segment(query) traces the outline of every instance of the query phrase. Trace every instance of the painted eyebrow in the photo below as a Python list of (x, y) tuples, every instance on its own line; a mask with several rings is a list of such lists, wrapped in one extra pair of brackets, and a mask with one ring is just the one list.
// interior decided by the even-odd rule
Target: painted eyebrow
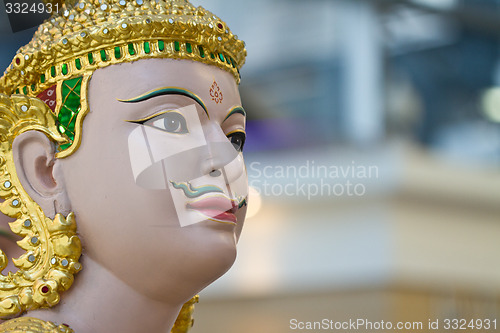
[(224, 122), (230, 117), (235, 114), (240, 114), (246, 117), (246, 112), (242, 106), (238, 106), (233, 108), (232, 108), (224, 119), (223, 122)]
[(206, 107), (204, 102), (197, 95), (190, 91), (182, 88), (176, 87), (161, 87), (145, 93), (141, 95), (127, 100), (117, 99), (118, 101), (126, 103), (137, 103), (145, 101), (155, 97), (169, 95), (181, 95), (192, 99), (200, 105), (203, 109), (209, 118), (210, 118)]

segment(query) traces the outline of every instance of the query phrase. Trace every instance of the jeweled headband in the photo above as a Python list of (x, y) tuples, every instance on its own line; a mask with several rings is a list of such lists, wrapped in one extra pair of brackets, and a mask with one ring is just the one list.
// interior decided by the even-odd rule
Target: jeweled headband
[(94, 70), (115, 64), (150, 58), (163, 58), (188, 59), (216, 66), (233, 74), (238, 84), (240, 79), (239, 70), (245, 62), (246, 52), (244, 43), (233, 34), (222, 20), (202, 7), (195, 7), (186, 0), (80, 0), (73, 6), (64, 4), (60, 12), (40, 26), (30, 43), (19, 49), (11, 64), (0, 79), (0, 93), (11, 94), (20, 94), (37, 97), (48, 105), (56, 118), (59, 131), (69, 140), (60, 146), (58, 155), (59, 159), (69, 155), (79, 147), (83, 119), (88, 111), (86, 99), (88, 81)]

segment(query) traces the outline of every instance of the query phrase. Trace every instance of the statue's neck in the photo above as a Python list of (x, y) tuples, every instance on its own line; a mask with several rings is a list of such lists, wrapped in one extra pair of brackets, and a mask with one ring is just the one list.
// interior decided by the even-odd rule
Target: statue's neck
[(77, 333), (99, 333), (118, 332), (125, 333), (148, 332), (169, 333), (183, 304), (171, 304), (152, 300), (139, 293), (113, 275), (90, 258), (86, 257), (81, 259), (84, 269), (75, 276), (75, 282), (69, 290), (61, 294), (61, 301), (55, 308), (31, 311), (24, 316), (33, 317), (53, 322), (57, 324), (66, 323)]

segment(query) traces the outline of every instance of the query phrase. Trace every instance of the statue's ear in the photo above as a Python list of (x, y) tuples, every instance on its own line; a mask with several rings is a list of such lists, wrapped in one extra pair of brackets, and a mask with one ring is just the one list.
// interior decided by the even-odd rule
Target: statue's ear
[(17, 175), (24, 189), (28, 194), (42, 209), (46, 216), (53, 219), (57, 213), (61, 213), (66, 216), (71, 211), (68, 197), (66, 192), (63, 174), (59, 160), (55, 158), (56, 149), (54, 143), (43, 133), (36, 131), (27, 131), (16, 137), (13, 143), (13, 154)]

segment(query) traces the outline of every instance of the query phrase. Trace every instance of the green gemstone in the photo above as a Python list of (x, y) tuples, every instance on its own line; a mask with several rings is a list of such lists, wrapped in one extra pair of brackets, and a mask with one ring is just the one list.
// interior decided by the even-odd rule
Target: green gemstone
[(229, 58), (229, 57), (226, 56), (225, 59), (227, 64), (231, 65)]
[(115, 57), (116, 59), (120, 59), (121, 57), (121, 51), (120, 47), (115, 47), (114, 50)]
[(134, 46), (131, 42), (129, 45), (128, 43), (128, 51), (130, 55), (135, 55), (135, 51)]
[(69, 123), (68, 126), (68, 130), (73, 133), (75, 132), (75, 129), (76, 121), (73, 121)]
[(62, 73), (63, 75), (67, 75), (68, 73), (68, 68), (67, 64), (63, 64), (62, 67)]
[(69, 112), (64, 108), (61, 108), (60, 112), (58, 116), (58, 119), (61, 124), (65, 124), (69, 123), (71, 117)]
[(27, 95), (28, 93), (27, 86), (24, 86), (26, 87), (22, 87), (24, 88), (22, 89), (24, 94)]
[(158, 43), (159, 51), (163, 51), (165, 49), (165, 45), (163, 41), (158, 41)]
[(188, 53), (192, 53), (192, 47), (190, 43), (186, 43), (186, 50)]
[(179, 52), (180, 50), (180, 46), (179, 42), (175, 41), (174, 43), (174, 47), (175, 51)]
[(100, 53), (102, 62), (103, 61), (107, 61), (108, 59), (107, 60), (107, 55), (105, 50), (101, 50)]
[(211, 55), (210, 55), (212, 59), (215, 59), (215, 56), (212, 52)]
[(51, 76), (54, 77), (56, 76), (56, 71), (55, 66), (52, 66), (51, 69)]
[(94, 62), (93, 55), (92, 53), (88, 53), (88, 56), (89, 64), (93, 64)]
[(198, 46), (199, 52), (201, 57), (204, 58), (205, 56), (205, 54), (202, 46)]
[(31, 84), (31, 89), (34, 93), (36, 89), (36, 88), (35, 84), (34, 84), (32, 86)]
[(80, 70), (82, 68), (80, 59), (78, 57), (75, 61), (75, 65), (78, 70)]
[(16, 94), (20, 94), (20, 92), (19, 88), (17, 89), (16, 90)]
[(45, 83), (45, 76), (43, 73), (40, 78), (41, 83)]
[[(61, 106), (58, 116), (58, 120), (60, 125), (64, 128), (64, 132), (60, 131), (63, 133), (71, 140), (73, 140), (75, 135), (76, 119), (81, 107), (81, 87), (83, 79), (81, 76), (76, 78), (63, 81), (61, 89), (62, 100), (64, 101)], [(62, 145), (61, 149), (65, 149)]]
[(146, 54), (149, 54), (151, 52), (150, 43), (148, 42), (144, 42), (144, 50)]
[(219, 53), (219, 58), (223, 63), (225, 61), (224, 58), (223, 54), (221, 53)]

